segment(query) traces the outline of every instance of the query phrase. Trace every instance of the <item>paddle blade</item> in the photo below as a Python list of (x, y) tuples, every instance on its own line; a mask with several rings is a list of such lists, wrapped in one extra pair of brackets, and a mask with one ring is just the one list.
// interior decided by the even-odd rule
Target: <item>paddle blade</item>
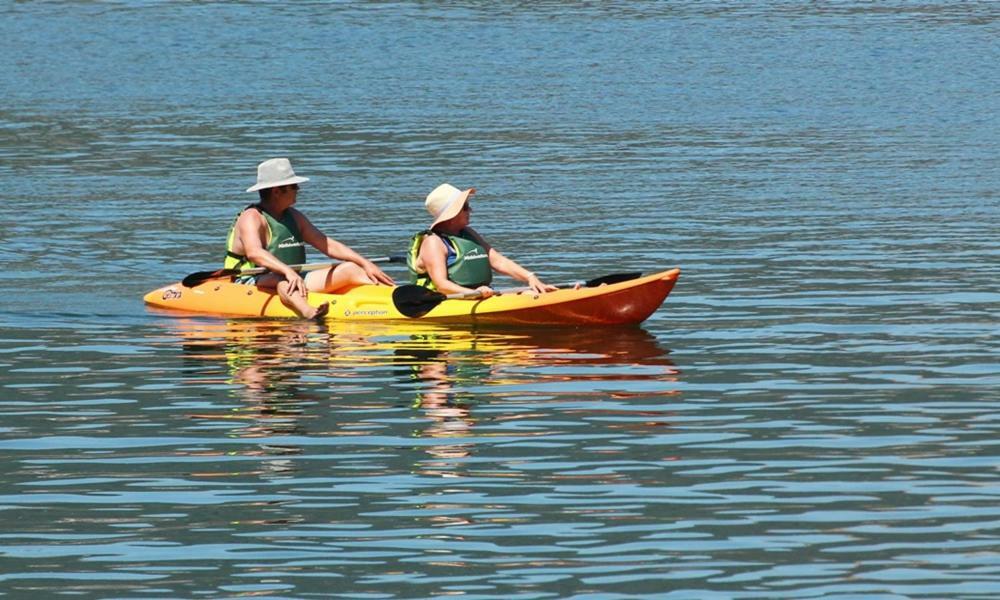
[(446, 299), (445, 295), (417, 285), (404, 285), (394, 288), (392, 295), (392, 301), (398, 311), (405, 316), (412, 318), (418, 318), (423, 316)]
[(618, 273), (606, 275), (589, 280), (584, 283), (584, 287), (597, 287), (604, 284), (608, 284), (608, 285), (636, 279), (642, 276), (642, 272), (628, 272), (626, 273)]
[(239, 271), (232, 269), (218, 269), (213, 271), (206, 271), (196, 272), (188, 275), (182, 279), (181, 284), (185, 287), (193, 287), (207, 280), (232, 276), (237, 275)]

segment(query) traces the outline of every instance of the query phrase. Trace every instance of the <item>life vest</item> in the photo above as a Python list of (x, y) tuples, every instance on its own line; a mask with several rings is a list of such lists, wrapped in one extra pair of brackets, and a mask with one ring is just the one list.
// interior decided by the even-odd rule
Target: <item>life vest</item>
[(446, 261), (448, 280), (462, 286), (472, 288), (490, 284), (492, 280), (492, 271), (486, 249), (474, 239), (464, 228), (458, 235), (454, 236), (426, 230), (414, 235), (411, 241), (407, 259), (411, 283), (436, 290), (436, 288), (427, 272), (417, 272), (416, 265), (422, 241), (429, 235), (438, 235), (444, 242), (448, 252)]
[(291, 211), (287, 209), (279, 221), (262, 209), (256, 204), (248, 206), (238, 214), (230, 229), (227, 239), (226, 254), (223, 267), (227, 269), (239, 269), (252, 268), (257, 266), (245, 256), (233, 252), (233, 248), (236, 237), (236, 223), (245, 210), (255, 209), (264, 217), (267, 228), (267, 242), (266, 249), (279, 260), (286, 264), (299, 264), (304, 263), (306, 258), (305, 247), (299, 228)]

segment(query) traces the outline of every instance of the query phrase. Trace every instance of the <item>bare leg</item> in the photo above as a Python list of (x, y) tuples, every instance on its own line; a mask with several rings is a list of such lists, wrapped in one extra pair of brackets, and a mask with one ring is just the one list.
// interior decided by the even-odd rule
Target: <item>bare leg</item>
[(300, 316), (309, 319), (321, 318), (327, 312), (329, 307), (325, 303), (318, 308), (309, 305), (305, 297), (297, 294), (288, 294), (289, 284), (283, 277), (274, 273), (268, 273), (257, 279), (257, 287), (276, 290), (283, 304), (290, 308)]
[(327, 302), (317, 308), (308, 304), (306, 297), (298, 294), (288, 294), (289, 284), (286, 280), (282, 280), (277, 284), (276, 289), (283, 303), (291, 308), (300, 316), (309, 319), (313, 319), (320, 318), (325, 315), (329, 307)]
[(334, 292), (364, 284), (374, 284), (375, 282), (371, 280), (361, 267), (353, 263), (341, 263), (333, 267), (309, 272), (305, 276), (306, 287), (311, 291), (324, 292)]

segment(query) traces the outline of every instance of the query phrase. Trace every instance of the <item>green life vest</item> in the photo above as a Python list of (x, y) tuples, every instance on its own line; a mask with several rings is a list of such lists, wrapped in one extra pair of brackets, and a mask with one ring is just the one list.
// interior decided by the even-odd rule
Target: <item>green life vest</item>
[(436, 288), (427, 272), (421, 273), (417, 271), (416, 264), (422, 242), (427, 235), (437, 235), (444, 241), (448, 252), (446, 261), (448, 278), (452, 282), (465, 287), (473, 288), (484, 285), (489, 285), (492, 281), (492, 272), (487, 251), (464, 229), (456, 236), (425, 230), (413, 236), (407, 257), (411, 283), (436, 290)]
[(249, 205), (236, 217), (229, 231), (224, 262), (224, 269), (238, 269), (253, 268), (257, 266), (245, 256), (232, 252), (236, 236), (236, 223), (245, 210), (255, 209), (264, 217), (268, 230), (266, 249), (279, 260), (286, 264), (301, 264), (305, 262), (306, 253), (300, 230), (291, 211), (287, 209), (280, 220), (275, 219), (258, 205)]

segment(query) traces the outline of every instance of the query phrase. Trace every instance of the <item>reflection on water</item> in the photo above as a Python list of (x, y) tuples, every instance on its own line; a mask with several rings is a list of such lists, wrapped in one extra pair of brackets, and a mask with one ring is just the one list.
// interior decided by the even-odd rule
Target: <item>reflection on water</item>
[[(445, 577), (457, 567), (482, 584), (491, 580), (494, 562), (509, 572), (591, 562), (562, 555), (558, 531), (576, 519), (621, 518), (634, 512), (613, 499), (591, 500), (572, 488), (611, 485), (623, 492), (660, 457), (631, 458), (623, 440), (663, 429), (670, 420), (663, 402), (673, 394), (680, 374), (654, 336), (641, 329), (464, 330), (417, 323), (341, 325), (279, 320), (154, 319), (152, 329), (83, 324), (71, 331), (11, 328), (0, 344), (8, 400), (2, 403), (7, 423), (18, 423), (0, 442), (13, 468), (0, 504), (17, 525), (0, 537), (0, 555), (11, 590), (54, 592), (65, 577), (85, 582), (78, 587), (115, 595), (163, 591), (182, 596), (205, 592), (295, 589), (296, 593), (322, 592), (315, 578), (346, 577), (358, 564), (368, 564), (367, 574), (350, 578), (355, 595)], [(93, 559), (122, 573), (121, 577), (101, 578), (89, 564)], [(422, 572), (397, 581), (391, 572), (408, 563)], [(555, 538), (530, 551), (533, 539), (552, 526)], [(50, 357), (73, 348), (73, 359), (52, 367)], [(495, 534), (510, 539), (493, 548), (482, 541)], [(60, 560), (60, 574), (47, 573), (45, 560)], [(36, 380), (42, 371), (53, 374), (47, 385)]]
[(417, 386), (412, 406), (426, 416), (428, 424), (425, 430), (418, 434), (441, 440), (441, 444), (425, 449), (430, 455), (442, 459), (441, 463), (426, 464), (425, 466), (447, 468), (447, 459), (463, 458), (470, 454), (470, 444), (460, 442), (449, 445), (449, 438), (461, 439), (469, 436), (475, 421), (472, 415), (471, 405), (475, 400), (474, 395), (460, 390), (461, 386), (489, 377), (489, 366), (481, 357), (464, 360), (460, 357), (449, 356), (449, 350), (429, 348), (397, 349), (402, 367)]
[[(488, 422), (486, 429), (512, 431), (514, 422), (528, 419), (531, 415), (477, 415), (479, 397), (504, 398), (510, 407), (525, 399), (545, 396), (549, 401), (570, 391), (576, 404), (587, 394), (579, 387), (599, 383), (591, 393), (622, 396), (650, 393), (631, 389), (638, 383), (659, 382), (655, 394), (671, 394), (664, 386), (675, 380), (676, 369), (654, 337), (642, 329), (620, 328), (592, 330), (563, 328), (522, 329), (502, 328), (474, 330), (423, 323), (350, 324), (248, 319), (219, 321), (180, 318), (164, 321), (168, 334), (182, 340), (184, 363), (204, 375), (187, 379), (188, 385), (221, 385), (239, 405), (224, 412), (197, 411), (188, 416), (199, 423), (192, 430), (219, 431), (242, 438), (311, 435), (309, 421), (316, 419), (322, 405), (355, 397), (363, 404), (353, 409), (374, 410), (381, 401), (368, 394), (356, 396), (357, 386), (372, 372), (392, 372), (391, 387), (406, 391), (393, 393), (393, 403), (381, 405), (384, 410), (403, 408), (411, 412), (419, 424), (411, 435), (436, 442), (423, 450), (437, 459), (456, 459), (470, 456), (475, 437), (487, 433), (476, 429), (477, 422)], [(364, 435), (370, 427), (363, 422), (342, 425), (335, 435)], [(298, 448), (268, 444), (263, 452), (282, 455), (302, 451)], [(446, 467), (442, 464), (425, 464), (423, 468)]]
[[(991, 597), (998, 516), (995, 460), (988, 450), (994, 429), (985, 346), (971, 341), (956, 351), (953, 334), (931, 325), (945, 356), (964, 356), (964, 367), (936, 367), (928, 355), (885, 353), (885, 329), (869, 328), (853, 336), (858, 364), (830, 363), (826, 343), (803, 344), (801, 327), (768, 326), (717, 319), (718, 328), (688, 328), (675, 335), (686, 349), (675, 353), (647, 329), (451, 329), (420, 323), (342, 325), (276, 321), (153, 318), (142, 325), (81, 319), (68, 326), (39, 327), (0, 313), (5, 325), (0, 344), (4, 426), (0, 447), (8, 474), (0, 499), (9, 527), (0, 537), (1, 584), (14, 593), (56, 593), (71, 579), (75, 588), (109, 596), (233, 594), (322, 595), (334, 586), (353, 596), (431, 597), (478, 589), (485, 595), (569, 595), (581, 586), (607, 596), (626, 584), (631, 595), (661, 598), (669, 582), (687, 582), (696, 597), (759, 587), (745, 596), (765, 599), (788, 587), (822, 596), (832, 580), (841, 594), (950, 595), (955, 553), (976, 573), (969, 597)], [(922, 564), (916, 585), (898, 587), (893, 573)], [(888, 341), (907, 340), (908, 328)]]

